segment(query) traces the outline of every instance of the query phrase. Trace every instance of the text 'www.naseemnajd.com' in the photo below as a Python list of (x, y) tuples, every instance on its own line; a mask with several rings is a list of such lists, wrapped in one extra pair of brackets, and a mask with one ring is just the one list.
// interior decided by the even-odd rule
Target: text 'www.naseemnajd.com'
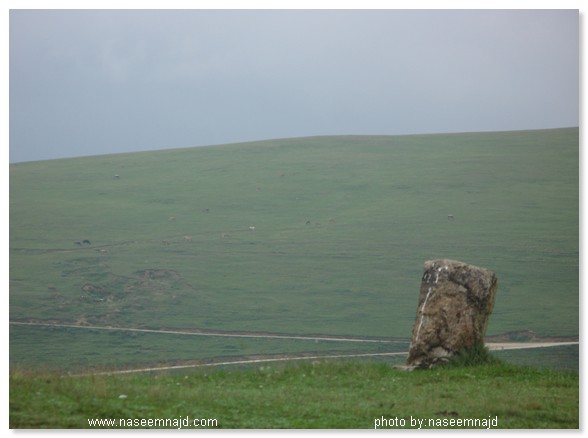
[(216, 418), (191, 418), (187, 416), (186, 417), (170, 418), (132, 418), (126, 419), (122, 418), (114, 419), (110, 418), (88, 419), (88, 425), (91, 427), (106, 428), (171, 428), (177, 429), (198, 428), (215, 428), (219, 426)]

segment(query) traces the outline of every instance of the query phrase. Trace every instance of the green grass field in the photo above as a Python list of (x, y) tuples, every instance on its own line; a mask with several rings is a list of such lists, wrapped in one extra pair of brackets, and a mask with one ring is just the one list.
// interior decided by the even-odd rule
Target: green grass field
[[(232, 429), (372, 429), (419, 428), (411, 419), (421, 420), (423, 428), (483, 429), (492, 427), (502, 429), (556, 429), (579, 428), (579, 378), (577, 373), (527, 368), (506, 364), (496, 364), (473, 367), (440, 369), (408, 373), (383, 364), (352, 362), (324, 362), (320, 361), (289, 365), (268, 365), (246, 370), (204, 370), (167, 374), (147, 374), (124, 376), (97, 376), (62, 378), (54, 375), (37, 374), (31, 375), (21, 371), (10, 373), (10, 428), (50, 428), (180, 428), (182, 424), (156, 422), (188, 419), (182, 428), (194, 430), (193, 420), (216, 420), (202, 427)], [(451, 425), (450, 421), (483, 420), (495, 420), (487, 426), (464, 423)], [(95, 420), (116, 422), (100, 426), (89, 424)]]
[[(578, 337), (579, 325), (579, 133), (577, 128), (533, 131), (402, 136), (351, 136), (290, 139), (231, 145), (10, 164), (10, 320), (101, 326), (337, 335), (406, 339), (406, 349), (415, 315), (424, 260), (449, 257), (496, 271), (500, 283), (488, 335), (531, 329), (538, 336)], [(73, 370), (97, 367), (114, 368), (253, 355), (310, 352), (380, 352), (385, 346), (302, 341), (213, 338), (202, 339), (156, 335), (133, 335), (85, 330), (10, 325), (10, 366)], [(560, 359), (577, 361), (577, 351)], [(74, 243), (88, 238), (92, 245)]]

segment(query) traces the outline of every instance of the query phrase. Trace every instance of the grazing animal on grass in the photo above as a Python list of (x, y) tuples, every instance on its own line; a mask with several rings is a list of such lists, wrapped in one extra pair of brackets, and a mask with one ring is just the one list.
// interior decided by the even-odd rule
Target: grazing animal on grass
[(81, 243), (86, 244), (90, 245), (92, 243), (88, 240), (83, 240), (84, 241)]
[(256, 227), (254, 226), (249, 226), (249, 230), (254, 231), (255, 231)]
[(192, 240), (192, 236), (183, 236), (184, 241), (187, 242), (191, 242)]

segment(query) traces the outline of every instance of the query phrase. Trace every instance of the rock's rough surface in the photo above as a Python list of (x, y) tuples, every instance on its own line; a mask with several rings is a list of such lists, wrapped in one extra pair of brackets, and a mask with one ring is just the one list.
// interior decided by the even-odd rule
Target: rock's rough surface
[(412, 333), (412, 339), (406, 366), (414, 368), (427, 368), (446, 360), (463, 349), (483, 343), (489, 316), (493, 309), (497, 287), (497, 277), (494, 273), (486, 269), (474, 266), (458, 261), (442, 259), (425, 262), (416, 318)]

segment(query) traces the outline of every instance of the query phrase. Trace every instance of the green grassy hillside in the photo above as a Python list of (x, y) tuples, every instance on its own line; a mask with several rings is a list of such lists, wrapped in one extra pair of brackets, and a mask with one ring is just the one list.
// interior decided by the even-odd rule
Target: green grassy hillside
[[(488, 335), (529, 329), (542, 336), (578, 336), (579, 241), (579, 134), (577, 128), (534, 131), (403, 136), (320, 137), (24, 163), (10, 165), (10, 320), (105, 326), (341, 335), (409, 338), (413, 325), (424, 260), (437, 258), (453, 258), (495, 270), (499, 283), (496, 305), (488, 329)], [(382, 351), (382, 345), (336, 344), (327, 342), (150, 336), (13, 325), (10, 334), (10, 360), (12, 365), (69, 368), (95, 366), (117, 366), (248, 355), (308, 351)], [(86, 239), (92, 244), (75, 244)]]

